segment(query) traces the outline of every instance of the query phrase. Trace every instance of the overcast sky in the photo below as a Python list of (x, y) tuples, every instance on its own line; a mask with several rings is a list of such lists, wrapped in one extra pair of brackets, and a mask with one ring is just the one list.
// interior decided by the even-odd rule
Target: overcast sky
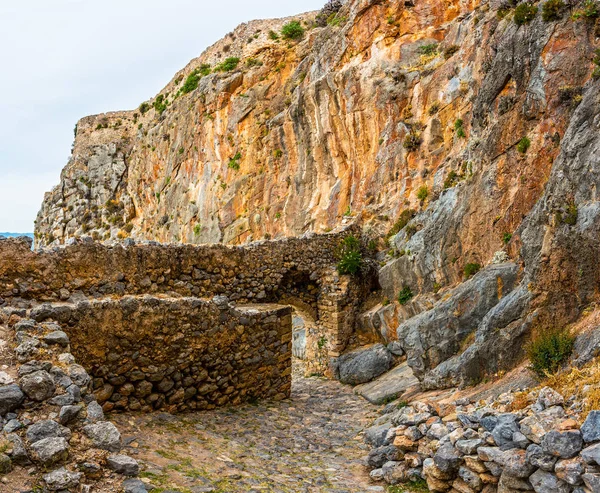
[(242, 22), (256, 19), (287, 16), (320, 8), (326, 0), (305, 0), (301, 2), (284, 0), (100, 0), (0, 0), (0, 231), (30, 232), (44, 193), (58, 183), (60, 172), (69, 158), (75, 122), (83, 116), (109, 111), (131, 109), (153, 96), (189, 61)]

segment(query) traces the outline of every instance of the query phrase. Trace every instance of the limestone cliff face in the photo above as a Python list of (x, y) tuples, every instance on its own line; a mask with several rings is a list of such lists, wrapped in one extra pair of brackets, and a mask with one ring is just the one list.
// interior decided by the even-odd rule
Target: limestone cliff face
[[(598, 211), (594, 180), (597, 166), (597, 83), (591, 76), (598, 29), (591, 18), (572, 19), (566, 10), (553, 21), (542, 20), (541, 7), (531, 22), (519, 26), (510, 9), (496, 1), (420, 0), (349, 0), (326, 27), (312, 27), (316, 12), (294, 17), (307, 28), (302, 40), (290, 41), (274, 36), (289, 19), (252, 22), (241, 26), (188, 65), (149, 104), (148, 112), (137, 110), (88, 117), (79, 122), (72, 157), (62, 173), (60, 185), (46, 195), (36, 226), (37, 245), (48, 245), (86, 234), (101, 239), (133, 238), (196, 243), (219, 242), (237, 244), (255, 240), (331, 230), (359, 215), (366, 232), (383, 246), (385, 235), (400, 216), (412, 219), (390, 241), (396, 256), (381, 258), (380, 284), (390, 301), (407, 285), (418, 297), (404, 307), (394, 303), (374, 309), (369, 320), (386, 340), (400, 339), (414, 365), (433, 385), (463, 383), (467, 377), (448, 377), (455, 369), (449, 358), (461, 356), (474, 333), (481, 334), (463, 366), (488, 371), (482, 360), (495, 360), (492, 368), (501, 366), (502, 355), (489, 359), (489, 334), (506, 327), (504, 338), (518, 341), (531, 330), (532, 316), (550, 318), (534, 310), (550, 300), (561, 308), (557, 324), (573, 318), (579, 306), (594, 295), (593, 277), (575, 275), (581, 268), (598, 272), (592, 249), (584, 266), (569, 252), (568, 237), (578, 241), (570, 246), (595, 247)], [(460, 326), (443, 352), (433, 356), (403, 321), (438, 305), (465, 276), (465, 267), (490, 264), (495, 254), (497, 260), (513, 259), (518, 272), (509, 292), (498, 277), (498, 298), (465, 328)], [(196, 89), (186, 94), (180, 90), (195, 69), (205, 70)], [(241, 60), (232, 70), (207, 73), (230, 56)], [(565, 300), (554, 283), (567, 279), (573, 292)], [(457, 311), (479, 310), (449, 303)], [(582, 220), (573, 233), (573, 214)], [(561, 266), (568, 266), (569, 275), (561, 276)]]

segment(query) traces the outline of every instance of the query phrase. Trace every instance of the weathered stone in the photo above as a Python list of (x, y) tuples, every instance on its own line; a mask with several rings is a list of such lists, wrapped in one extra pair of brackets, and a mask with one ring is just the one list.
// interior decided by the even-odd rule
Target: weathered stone
[(12, 469), (12, 463), (11, 458), (3, 453), (0, 453), (0, 474), (5, 474), (9, 473)]
[(589, 464), (594, 464), (600, 465), (600, 443), (586, 448), (581, 451), (581, 456), (584, 461)]
[(65, 347), (69, 345), (69, 338), (67, 334), (62, 331), (58, 330), (48, 334), (43, 337), (44, 342), (49, 345), (59, 345)]
[(104, 413), (102, 407), (95, 401), (93, 401), (88, 404), (87, 409), (87, 419), (92, 422), (102, 421), (104, 418)]
[(511, 446), (514, 433), (520, 431), (516, 421), (516, 416), (512, 414), (503, 414), (498, 416), (498, 421), (492, 432), (495, 441), (498, 446)]
[(357, 350), (343, 355), (339, 358), (336, 364), (338, 377), (341, 382), (346, 384), (355, 385), (361, 384), (372, 380), (390, 369), (393, 363), (393, 357), (386, 347), (380, 344), (378, 344), (369, 348)]
[(83, 428), (85, 435), (90, 438), (94, 447), (114, 452), (120, 451), (121, 447), (121, 436), (114, 424), (107, 422), (98, 422), (93, 424), (87, 425)]
[(46, 438), (36, 442), (31, 446), (34, 458), (39, 461), (45, 466), (49, 466), (65, 460), (68, 458), (69, 452), (69, 447), (67, 441), (61, 437), (53, 437), (49, 438)]
[(536, 493), (548, 493), (552, 492), (561, 493), (569, 493), (570, 489), (569, 485), (555, 476), (555, 475), (545, 471), (539, 470), (531, 475), (530, 481)]
[(14, 463), (22, 465), (30, 463), (29, 457), (26, 449), (21, 438), (16, 434), (10, 434), (6, 437), (9, 442), (11, 442), (12, 450), (9, 454), (11, 458)]
[(440, 447), (435, 454), (433, 458), (435, 464), (443, 473), (454, 473), (458, 470), (462, 462), (462, 454), (449, 443)]
[(533, 466), (538, 467), (543, 470), (549, 472), (553, 471), (555, 465), (558, 459), (558, 458), (548, 453), (545, 453), (540, 445), (534, 444), (530, 444), (527, 449), (527, 459)]
[(480, 491), (483, 485), (483, 483), (478, 473), (474, 471), (465, 467), (460, 467), (458, 473), (460, 478), (471, 488), (476, 491)]
[(585, 421), (580, 430), (582, 434), (583, 440), (588, 443), (593, 442), (600, 441), (600, 411), (591, 411)]
[(127, 476), (137, 476), (139, 472), (139, 466), (138, 462), (134, 459), (126, 455), (111, 455), (107, 457), (107, 466), (112, 470), (120, 474)]
[(27, 430), (26, 434), (28, 441), (32, 444), (46, 438), (55, 437), (61, 437), (69, 440), (71, 436), (71, 433), (69, 429), (52, 420), (44, 420), (30, 426)]
[(396, 461), (402, 458), (402, 455), (396, 447), (392, 445), (389, 445), (376, 448), (369, 453), (367, 460), (369, 466), (373, 468), (379, 468), (383, 466), (386, 462), (392, 461)]
[(130, 479), (123, 482), (124, 493), (148, 493), (144, 483), (142, 481), (135, 479)]
[(5, 414), (14, 410), (18, 408), (22, 403), (25, 397), (19, 386), (15, 384), (0, 386), (0, 416), (4, 416)]
[(537, 402), (544, 409), (557, 405), (560, 405), (564, 403), (564, 397), (560, 394), (554, 390), (549, 387), (545, 387), (540, 390), (538, 395)]
[(556, 476), (560, 479), (571, 485), (577, 485), (582, 484), (582, 475), (585, 471), (585, 466), (583, 460), (577, 456), (577, 458), (560, 460), (556, 463), (555, 470)]
[(59, 415), (59, 419), (60, 423), (64, 425), (69, 423), (77, 418), (83, 406), (66, 405), (61, 408)]
[(61, 468), (44, 475), (43, 478), (49, 491), (59, 491), (77, 487), (79, 484), (83, 475), (82, 473), (69, 471), (64, 468)]
[(581, 451), (583, 444), (581, 433), (578, 431), (567, 431), (563, 432), (551, 431), (546, 434), (542, 440), (542, 448), (545, 453), (565, 459), (571, 458)]
[(43, 401), (52, 397), (56, 389), (54, 382), (51, 376), (48, 372), (42, 370), (26, 375), (21, 378), (21, 387), (24, 393), (31, 399), (37, 401)]

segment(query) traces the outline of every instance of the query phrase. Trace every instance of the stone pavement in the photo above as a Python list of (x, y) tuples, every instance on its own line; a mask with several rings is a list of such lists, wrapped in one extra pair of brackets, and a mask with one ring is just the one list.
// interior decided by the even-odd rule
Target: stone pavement
[(295, 367), (292, 399), (281, 402), (263, 402), (236, 408), (228, 408), (175, 416), (164, 413), (141, 415), (126, 414), (112, 416), (122, 431), (127, 452), (140, 461), (144, 470), (141, 475), (144, 481), (157, 487), (162, 491), (176, 491), (184, 493), (255, 493), (356, 493), (384, 491), (382, 486), (371, 483), (360, 459), (368, 453), (360, 432), (377, 417), (377, 408), (353, 393), (351, 388), (334, 381), (301, 377), (301, 368)]

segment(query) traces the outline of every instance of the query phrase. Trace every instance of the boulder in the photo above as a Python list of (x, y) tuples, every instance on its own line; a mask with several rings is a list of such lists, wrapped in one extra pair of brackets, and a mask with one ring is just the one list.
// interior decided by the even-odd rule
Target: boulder
[(555, 470), (556, 476), (567, 483), (574, 486), (582, 484), (582, 476), (585, 471), (585, 466), (584, 461), (579, 457), (575, 457), (577, 458), (560, 460), (556, 463)]
[(76, 419), (80, 412), (83, 406), (75, 405), (66, 405), (61, 408), (59, 415), (59, 419), (61, 424), (65, 425)]
[(400, 452), (396, 447), (392, 445), (384, 446), (372, 450), (369, 454), (367, 458), (367, 462), (370, 467), (375, 468), (379, 468), (383, 466), (386, 462), (392, 461), (396, 461), (402, 458), (402, 454)]
[(600, 465), (600, 443), (586, 448), (581, 452), (581, 456), (584, 461), (588, 464), (593, 464)]
[(444, 473), (457, 473), (462, 462), (462, 454), (450, 443), (446, 443), (438, 449), (433, 458), (435, 466)]
[(50, 333), (44, 336), (43, 339), (44, 342), (49, 345), (59, 345), (65, 347), (69, 345), (69, 338), (67, 334), (62, 331), (58, 330)]
[(498, 416), (497, 423), (492, 432), (492, 435), (497, 445), (501, 447), (504, 446), (510, 446), (514, 443), (512, 442), (514, 433), (519, 431), (519, 427), (517, 423), (517, 418), (514, 414), (506, 413)]
[(550, 454), (544, 452), (541, 446), (536, 444), (530, 444), (527, 449), (527, 458), (528, 462), (534, 466), (539, 468), (545, 471), (549, 472), (553, 471), (555, 465), (558, 459), (558, 458)]
[(339, 379), (342, 383), (353, 385), (363, 384), (372, 380), (389, 370), (393, 366), (394, 359), (388, 349), (383, 344), (376, 344), (376, 345), (347, 353), (343, 355), (337, 360), (336, 367), (336, 372)]

